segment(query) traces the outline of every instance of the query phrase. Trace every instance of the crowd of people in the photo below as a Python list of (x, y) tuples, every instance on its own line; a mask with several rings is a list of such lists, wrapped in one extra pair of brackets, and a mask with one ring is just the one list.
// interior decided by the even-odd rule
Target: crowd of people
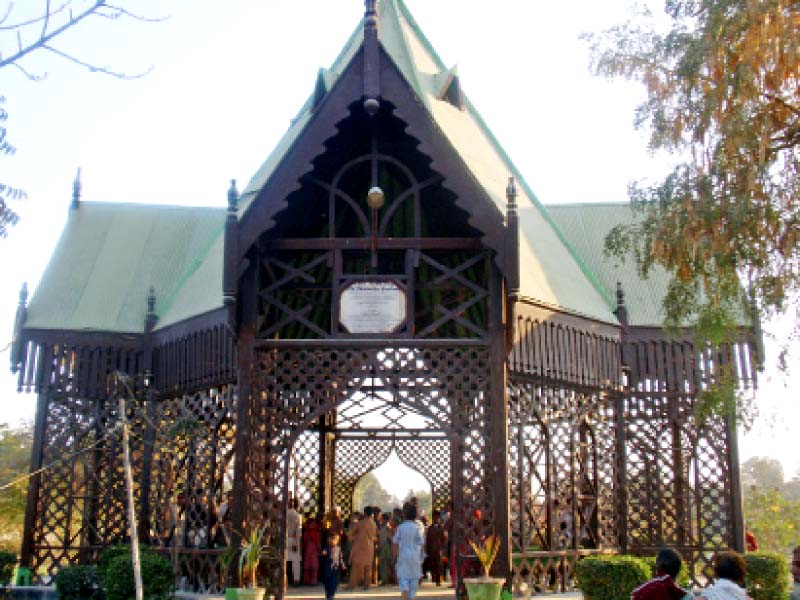
[(335, 508), (326, 515), (300, 514), (297, 500), (291, 500), (287, 518), (287, 554), (286, 577), (289, 585), (310, 585), (323, 584), (327, 598), (333, 598), (341, 581), (346, 581), (350, 589), (368, 589), (374, 585), (398, 585), (404, 599), (414, 598), (420, 582), (429, 577), (439, 587), (446, 576), (446, 562), (449, 555), (448, 542), (453, 537), (447, 533), (451, 523), (449, 510), (434, 511), (430, 523), (425, 516), (419, 514), (418, 502), (413, 497), (401, 507), (385, 513), (379, 507), (367, 506), (343, 520), (340, 509)]

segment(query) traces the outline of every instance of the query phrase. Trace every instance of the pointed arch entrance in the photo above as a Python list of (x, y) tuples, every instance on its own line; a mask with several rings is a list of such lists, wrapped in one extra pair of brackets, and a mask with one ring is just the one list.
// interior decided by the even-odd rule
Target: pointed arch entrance
[[(456, 542), (464, 542), (465, 532), (484, 534), (493, 531), (495, 473), (484, 442), (491, 437), (490, 365), (487, 347), (477, 344), (458, 347), (391, 347), (373, 342), (353, 346), (345, 349), (308, 346), (282, 349), (260, 345), (256, 350), (257, 363), (253, 371), (253, 396), (260, 400), (250, 413), (249, 466), (246, 472), (247, 520), (244, 526), (267, 523), (274, 547), (284, 554), (285, 516), (292, 490), (293, 471), (311, 473), (318, 469), (318, 483), (301, 490), (322, 511), (336, 504), (344, 508), (349, 504), (356, 481), (384, 461), (393, 448), (402, 459), (433, 482), (434, 508), (452, 501), (457, 524)], [(369, 411), (380, 413), (391, 425), (382, 429), (356, 426), (360, 409), (362, 418)], [(425, 422), (418, 428), (401, 427), (402, 415), (416, 415)], [(272, 581), (280, 581), (282, 561), (275, 561), (270, 567)], [(374, 400), (377, 392), (365, 390), (379, 388), (381, 402), (367, 408), (366, 398)], [(314, 459), (315, 445), (308, 440), (317, 440), (318, 458)]]

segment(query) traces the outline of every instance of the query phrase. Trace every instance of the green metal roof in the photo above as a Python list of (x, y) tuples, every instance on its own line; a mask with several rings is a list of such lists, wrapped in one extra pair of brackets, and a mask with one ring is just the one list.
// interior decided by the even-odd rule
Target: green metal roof
[(81, 202), (79, 208), (71, 210), (65, 229), (48, 266), (28, 306), (27, 328), (142, 333), (144, 326), (148, 289), (153, 286), (156, 296), (157, 328), (222, 307), (222, 246), (225, 210), (221, 208), (209, 208)]
[[(608, 295), (614, 297), (617, 281), (622, 284), (630, 325), (659, 327), (663, 326), (665, 315), (662, 305), (672, 275), (659, 265), (653, 265), (646, 279), (641, 278), (632, 256), (623, 262), (604, 253), (604, 239), (615, 225), (635, 223), (637, 217), (629, 202), (621, 203), (593, 203), (558, 205), (548, 205), (547, 210), (559, 229), (579, 255), (582, 261), (596, 276)], [(751, 323), (743, 312), (737, 311), (736, 317), (740, 325), (747, 326)]]
[[(445, 66), (401, 0), (383, 0), (378, 4), (379, 41), (426, 110), (474, 178), (485, 190), (502, 215), (506, 208), (505, 189), (509, 175), (514, 175), (519, 183), (519, 197), (521, 234), (521, 291), (524, 296), (539, 303), (607, 322), (616, 323), (613, 298), (582, 261), (580, 255), (558, 231), (522, 176), (468, 99), (464, 97), (465, 106), (462, 110), (439, 98), (443, 80), (453, 71)], [(240, 216), (246, 212), (258, 192), (265, 186), (287, 152), (298, 139), (312, 117), (313, 93), (286, 134), (243, 191), (239, 207)], [(363, 22), (356, 29), (331, 67), (326, 73), (326, 84), (329, 90), (342, 74), (363, 42)]]

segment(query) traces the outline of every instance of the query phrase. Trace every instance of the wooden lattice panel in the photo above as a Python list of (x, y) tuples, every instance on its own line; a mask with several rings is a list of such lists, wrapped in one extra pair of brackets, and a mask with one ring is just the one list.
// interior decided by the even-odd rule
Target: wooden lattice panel
[(353, 510), (362, 510), (362, 507), (352, 507), (353, 493), (359, 480), (366, 474), (383, 464), (388, 459), (394, 443), (390, 440), (364, 439), (340, 439), (335, 441), (334, 494), (334, 503), (342, 512), (343, 517), (348, 517)]
[[(461, 479), (453, 482), (454, 502), (462, 511), (457, 517), (456, 539), (460, 560), (470, 553), (465, 537), (479, 537), (493, 532), (494, 506), (494, 472), (488, 464), (488, 442), (491, 430), (489, 403), (490, 382), (488, 352), (485, 346), (467, 348), (373, 348), (345, 349), (311, 348), (297, 349), (257, 348), (252, 376), (254, 405), (250, 409), (250, 437), (246, 478), (248, 494), (246, 527), (268, 522), (274, 545), (282, 552), (284, 541), (284, 526), (291, 471), (290, 456), (298, 435), (316, 425), (321, 417), (365, 393), (365, 389), (379, 387), (384, 400), (423, 417), (433, 429), (444, 432), (454, 442), (453, 472)], [(351, 471), (359, 477), (385, 460), (373, 445), (369, 452), (363, 449), (345, 454), (358, 465), (341, 468), (337, 475), (341, 477)], [(349, 506), (352, 496), (352, 490), (337, 495), (336, 502)], [(437, 482), (445, 480), (442, 473), (433, 477)], [(277, 573), (281, 565), (275, 564), (270, 568)], [(425, 463), (414, 463), (422, 470)]]
[(524, 581), (532, 590), (568, 590), (573, 584), (574, 562), (581, 556), (616, 547), (617, 523), (615, 493), (618, 489), (616, 468), (613, 406), (596, 392), (554, 386), (521, 375), (512, 379), (509, 400), (509, 458), (513, 568), (515, 586)]
[[(116, 401), (88, 400), (64, 394), (53, 394), (43, 403), (46, 411), (42, 460), (47, 467), (46, 473), (38, 479), (31, 562), (34, 573), (53, 575), (61, 565), (96, 560), (98, 552), (106, 545), (121, 541), (127, 536), (126, 501), (122, 469), (122, 451)], [(131, 451), (134, 473), (141, 474), (143, 421), (141, 417), (141, 404), (128, 403), (132, 437)], [(140, 476), (134, 477), (134, 494), (137, 502), (141, 501)]]

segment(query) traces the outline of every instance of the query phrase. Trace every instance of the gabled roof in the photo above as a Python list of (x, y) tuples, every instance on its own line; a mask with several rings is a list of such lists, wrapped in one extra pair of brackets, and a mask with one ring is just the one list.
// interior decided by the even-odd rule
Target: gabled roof
[[(604, 253), (604, 239), (613, 226), (632, 224), (639, 218), (629, 202), (619, 203), (595, 203), (548, 205), (547, 209), (553, 220), (587, 267), (594, 273), (608, 295), (616, 294), (617, 281), (622, 285), (630, 326), (663, 327), (665, 316), (662, 304), (667, 292), (671, 276), (662, 266), (657, 264), (652, 266), (646, 279), (642, 278), (632, 257), (622, 262)], [(734, 307), (734, 314), (739, 325), (748, 326), (753, 325), (743, 311)]]
[[(442, 97), (443, 86), (457, 73), (445, 66), (401, 0), (381, 0), (378, 6), (380, 44), (461, 162), (481, 187), (500, 215), (505, 214), (505, 190), (509, 176), (514, 175), (519, 183), (521, 278), (521, 291), (524, 297), (541, 304), (610, 323), (616, 323), (613, 298), (560, 233), (519, 172), (468, 99), (462, 95), (463, 109)], [(245, 215), (260, 191), (268, 183), (283, 159), (313, 120), (321, 82), (332, 90), (337, 79), (343, 75), (363, 44), (363, 22), (351, 36), (332, 66), (317, 79), (315, 90), (275, 149), (255, 174), (243, 192), (239, 206), (240, 218)]]
[(225, 210), (221, 208), (208, 208), (90, 202), (81, 202), (78, 209), (71, 210), (67, 223), (49, 264), (28, 307), (25, 328), (136, 333), (143, 332), (148, 290), (152, 285), (156, 295), (156, 313), (159, 317), (158, 328), (222, 307), (222, 245)]

